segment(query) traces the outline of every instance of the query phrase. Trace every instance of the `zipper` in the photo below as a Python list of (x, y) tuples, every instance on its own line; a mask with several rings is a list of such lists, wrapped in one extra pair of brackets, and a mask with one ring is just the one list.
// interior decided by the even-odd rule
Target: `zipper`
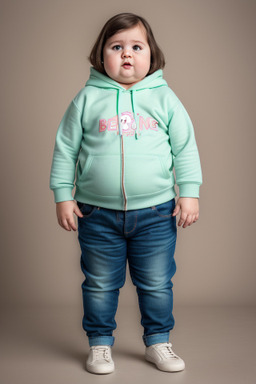
[(124, 209), (126, 212), (127, 208), (127, 200), (125, 191), (124, 182), (124, 148), (123, 139), (123, 135), (121, 135), (121, 144), (122, 160), (122, 190), (124, 198)]

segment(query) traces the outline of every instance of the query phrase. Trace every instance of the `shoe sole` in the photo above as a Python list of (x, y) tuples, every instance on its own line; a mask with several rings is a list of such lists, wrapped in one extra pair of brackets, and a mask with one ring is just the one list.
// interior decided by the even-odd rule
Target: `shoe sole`
[(98, 374), (101, 375), (113, 373), (115, 369), (115, 367), (109, 367), (108, 369), (104, 369), (104, 371), (96, 370), (100, 367), (95, 368), (97, 367), (91, 367), (93, 366), (86, 365), (86, 367), (87, 371), (94, 374)]
[(174, 367), (170, 369), (164, 369), (160, 364), (156, 363), (152, 357), (148, 355), (145, 355), (145, 359), (149, 362), (150, 362), (156, 365), (159, 370), (167, 372), (177, 372), (181, 371), (185, 369), (185, 363), (181, 364), (181, 366), (176, 368)]

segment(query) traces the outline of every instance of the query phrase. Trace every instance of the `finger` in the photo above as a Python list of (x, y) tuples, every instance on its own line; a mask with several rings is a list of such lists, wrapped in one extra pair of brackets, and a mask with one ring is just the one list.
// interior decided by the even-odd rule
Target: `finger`
[(187, 225), (191, 226), (196, 220), (195, 219), (195, 215), (191, 215), (191, 220), (189, 224)]
[(78, 206), (76, 208), (75, 206), (74, 212), (77, 216), (82, 218), (83, 216), (83, 215)]
[(175, 207), (175, 209), (173, 211), (172, 216), (175, 216), (179, 213), (180, 209), (180, 205), (177, 204)]
[(58, 219), (58, 224), (63, 228), (64, 228), (62, 220), (59, 218)]
[(190, 225), (192, 219), (192, 215), (187, 215), (185, 222), (183, 226), (183, 228), (185, 228), (189, 225)]
[(76, 227), (75, 223), (73, 219), (68, 219), (67, 222), (68, 220), (69, 227), (71, 227), (75, 232), (77, 228)]
[(181, 226), (183, 225), (186, 219), (186, 215), (182, 213), (179, 220), (178, 225)]
[(68, 231), (72, 231), (71, 230), (67, 221), (67, 219), (63, 219), (61, 223), (62, 223), (62, 227), (66, 230)]

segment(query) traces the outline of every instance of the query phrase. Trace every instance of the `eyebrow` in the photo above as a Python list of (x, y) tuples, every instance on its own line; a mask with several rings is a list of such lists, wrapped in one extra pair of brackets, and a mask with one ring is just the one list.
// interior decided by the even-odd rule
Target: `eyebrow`
[[(110, 45), (113, 44), (118, 43), (122, 43), (125, 41), (123, 40), (116, 40), (114, 41), (109, 43)], [(131, 42), (135, 43), (139, 43), (143, 45), (144, 45), (146, 44), (141, 41), (137, 40), (131, 40)]]

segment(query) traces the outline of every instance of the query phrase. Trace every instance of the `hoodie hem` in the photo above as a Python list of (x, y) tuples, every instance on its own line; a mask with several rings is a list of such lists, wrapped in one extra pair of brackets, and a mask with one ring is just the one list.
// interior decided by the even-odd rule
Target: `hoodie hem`
[[(167, 202), (177, 196), (174, 186), (166, 190), (160, 191), (155, 195), (145, 195), (127, 196), (127, 207), (126, 211), (130, 210), (141, 209), (150, 207)], [(124, 211), (124, 200), (117, 196), (101, 196), (101, 199), (99, 200), (93, 195), (77, 190), (74, 196), (74, 199), (83, 203), (85, 203), (108, 209), (119, 210)]]

